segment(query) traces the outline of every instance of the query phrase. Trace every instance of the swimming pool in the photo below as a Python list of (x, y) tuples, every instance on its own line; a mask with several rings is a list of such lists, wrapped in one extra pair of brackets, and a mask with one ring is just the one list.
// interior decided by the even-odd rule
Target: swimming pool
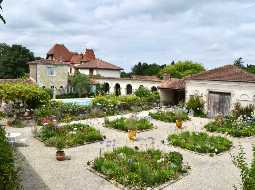
[(60, 101), (64, 103), (71, 103), (79, 105), (83, 105), (87, 106), (91, 104), (93, 99), (94, 98), (74, 98), (70, 99), (55, 99), (56, 101)]

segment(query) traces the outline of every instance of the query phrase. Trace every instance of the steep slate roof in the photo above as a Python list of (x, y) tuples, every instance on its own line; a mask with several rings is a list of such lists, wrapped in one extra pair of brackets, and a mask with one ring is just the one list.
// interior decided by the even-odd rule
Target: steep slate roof
[(169, 79), (171, 80), (166, 80), (162, 81), (159, 87), (161, 89), (169, 89), (178, 90), (185, 89), (185, 80), (183, 79)]
[(31, 65), (35, 64), (50, 65), (69, 65), (69, 63), (68, 62), (64, 62), (56, 60), (42, 59), (38, 60), (32, 61), (27, 63), (29, 64), (33, 64)]
[(218, 81), (224, 81), (243, 82), (255, 82), (255, 75), (251, 73), (249, 73), (238, 67), (233, 65), (225, 65), (225, 66), (210, 70), (194, 75), (186, 78), (186, 80), (199, 80)]
[(48, 51), (47, 55), (47, 59), (49, 56), (53, 56), (55, 59), (63, 61), (68, 62), (70, 61), (73, 55), (73, 53), (68, 50), (63, 44), (56, 44)]
[(90, 61), (84, 62), (82, 64), (75, 66), (75, 68), (82, 69), (98, 69), (115, 70), (123, 70), (122, 68), (115, 65), (109, 63), (105, 61), (99, 59), (95, 59)]

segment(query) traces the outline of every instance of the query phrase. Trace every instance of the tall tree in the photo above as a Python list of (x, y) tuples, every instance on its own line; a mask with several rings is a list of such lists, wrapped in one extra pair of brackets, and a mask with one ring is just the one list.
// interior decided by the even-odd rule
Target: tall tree
[(167, 65), (160, 65), (155, 63), (151, 64), (143, 63), (139, 62), (139, 63), (135, 65), (132, 69), (132, 70), (131, 74), (136, 75), (147, 75), (151, 76), (155, 75), (159, 75), (160, 70), (166, 66)]
[[(4, 24), (6, 23), (6, 22), (3, 16), (0, 14), (0, 21), (1, 19)], [(2, 6), (1, 5), (3, 1), (4, 0), (0, 0), (0, 8), (2, 11)]]
[(17, 78), (22, 76), (27, 73), (28, 73), (29, 70), (27, 62), (32, 61), (35, 59), (33, 53), (28, 49), (27, 48), (20, 45), (14, 45), (10, 46), (4, 43), (0, 43), (0, 78)]
[(182, 78), (190, 75), (199, 73), (205, 70), (205, 69), (202, 64), (191, 62), (193, 61), (179, 61), (174, 64), (167, 65), (166, 67), (162, 69), (160, 73), (163, 74), (168, 73), (166, 74), (171, 74), (172, 77), (177, 78)]
[(74, 75), (69, 77), (69, 81), (71, 86), (74, 90), (79, 96), (80, 97), (87, 96), (91, 89), (90, 82), (90, 81), (89, 77), (87, 75), (77, 72), (76, 71)]
[(241, 68), (245, 67), (244, 64), (243, 58), (241, 57), (238, 58), (234, 60), (234, 65), (235, 65)]

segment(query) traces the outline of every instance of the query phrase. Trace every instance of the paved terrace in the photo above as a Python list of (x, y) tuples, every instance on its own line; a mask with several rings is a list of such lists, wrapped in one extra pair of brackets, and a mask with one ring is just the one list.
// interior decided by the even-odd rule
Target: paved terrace
[[(24, 158), (25, 167), (23, 181), (25, 190), (40, 190), (45, 189), (56, 190), (54, 189), (63, 190), (112, 190), (118, 188), (102, 178), (92, 173), (86, 169), (86, 163), (96, 158), (99, 154), (100, 147), (104, 151), (112, 149), (112, 147), (107, 147), (99, 143), (95, 143), (73, 148), (65, 149), (66, 155), (71, 155), (71, 161), (59, 162), (55, 160), (55, 148), (47, 147), (44, 144), (33, 137), (30, 126), (22, 129), (14, 128), (9, 128), (6, 130), (13, 132), (18, 132), (22, 133), (22, 138), (26, 138), (27, 147), (18, 147), (19, 151)], [(239, 170), (232, 164), (229, 152), (222, 155), (213, 157), (200, 155), (178, 148), (168, 146), (161, 143), (161, 140), (165, 140), (169, 134), (178, 132), (174, 123), (168, 123), (152, 120), (152, 123), (158, 128), (153, 130), (138, 134), (138, 141), (134, 143), (128, 142), (126, 133), (120, 132), (102, 127), (104, 118), (98, 119), (91, 119), (78, 122), (92, 124), (103, 133), (108, 138), (105, 140), (116, 140), (116, 147), (125, 145), (130, 146), (138, 146), (142, 148), (153, 146), (149, 137), (155, 138), (155, 147), (165, 151), (177, 151), (184, 155), (184, 162), (188, 162), (191, 167), (191, 171), (189, 175), (164, 189), (173, 190), (216, 190), (221, 189), (228, 190), (232, 190), (234, 184), (240, 184)], [(243, 145), (248, 158), (252, 159), (252, 146), (255, 142), (255, 138), (244, 138), (244, 139), (230, 138), (234, 143), (235, 148), (231, 150), (231, 153), (237, 153), (239, 144)], [(202, 126), (208, 122), (208, 119), (196, 118), (191, 118), (193, 119), (184, 123), (185, 130), (196, 131), (203, 131)], [(139, 116), (146, 116), (149, 112), (141, 112)], [(129, 114), (125, 116), (131, 116)]]

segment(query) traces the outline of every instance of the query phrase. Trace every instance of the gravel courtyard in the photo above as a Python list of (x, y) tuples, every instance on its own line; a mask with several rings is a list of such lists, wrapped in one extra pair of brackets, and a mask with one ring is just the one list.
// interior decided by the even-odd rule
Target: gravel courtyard
[[(89, 124), (100, 130), (102, 134), (106, 136), (106, 143), (94, 143), (78, 147), (66, 149), (66, 154), (71, 156), (71, 160), (61, 162), (55, 161), (55, 148), (47, 147), (41, 142), (33, 137), (31, 127), (21, 128), (6, 128), (10, 132), (18, 132), (22, 134), (18, 139), (25, 139), (26, 146), (18, 146), (18, 150), (21, 154), (25, 163), (24, 170), (23, 183), (25, 190), (36, 190), (48, 189), (53, 190), (57, 189), (62, 190), (106, 190), (119, 189), (109, 182), (92, 173), (86, 169), (86, 163), (96, 158), (99, 154), (101, 147), (102, 151), (110, 150), (115, 147), (124, 146), (139, 146), (140, 148), (153, 147), (166, 151), (178, 151), (183, 155), (184, 159), (191, 167), (190, 174), (173, 184), (165, 188), (171, 190), (216, 190), (220, 189), (229, 190), (233, 190), (233, 185), (238, 185), (240, 182), (239, 171), (232, 163), (229, 151), (221, 155), (212, 157), (208, 155), (200, 155), (179, 148), (175, 148), (167, 145), (163, 145), (161, 141), (166, 139), (169, 134), (180, 132), (175, 127), (175, 123), (166, 123), (154, 120), (150, 120), (157, 128), (150, 131), (139, 133), (137, 142), (132, 143), (127, 140), (127, 134), (115, 130), (102, 127), (104, 118), (98, 119), (90, 119), (77, 122)], [(252, 145), (255, 144), (255, 137), (251, 138), (244, 138), (240, 139), (227, 137), (233, 141), (234, 147), (230, 153), (237, 154), (240, 143), (244, 148), (250, 162), (252, 158)], [(184, 123), (184, 130), (197, 131), (204, 131), (203, 127), (210, 119), (196, 118), (192, 118), (191, 120)], [(148, 112), (144, 111), (135, 116), (147, 116)], [(156, 139), (154, 144), (151, 139)], [(127, 117), (132, 114), (126, 114)]]

